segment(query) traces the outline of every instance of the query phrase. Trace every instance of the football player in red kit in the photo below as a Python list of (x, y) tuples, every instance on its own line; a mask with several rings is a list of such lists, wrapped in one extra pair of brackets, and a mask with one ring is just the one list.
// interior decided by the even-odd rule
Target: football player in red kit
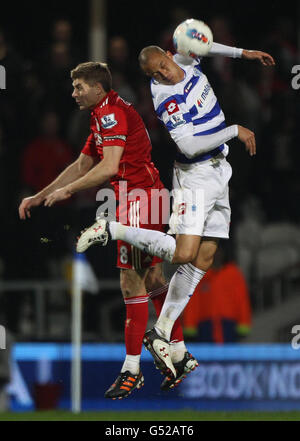
[[(112, 88), (111, 74), (106, 64), (97, 62), (86, 62), (78, 65), (71, 73), (74, 91), (72, 95), (81, 109), (91, 109), (91, 132), (79, 157), (69, 166), (51, 183), (34, 196), (23, 199), (19, 207), (19, 213), (21, 220), (30, 217), (30, 208), (43, 204), (49, 207), (59, 201), (65, 200), (77, 192), (95, 186), (101, 186), (109, 180), (114, 189), (116, 199), (124, 201), (124, 193), (121, 198), (122, 186), (126, 182), (127, 192), (125, 202), (120, 203), (117, 210), (117, 219), (125, 224), (163, 231), (163, 215), (161, 209), (156, 223), (151, 223), (152, 212), (157, 206), (158, 192), (163, 189), (158, 172), (151, 160), (151, 144), (147, 131), (141, 118), (132, 105), (124, 101)], [(152, 300), (158, 316), (167, 292), (168, 286), (163, 274), (161, 261), (145, 254), (124, 242), (118, 241), (118, 265), (120, 269), (120, 284), (126, 308), (125, 335), (126, 357), (119, 376), (105, 394), (107, 398), (120, 399), (129, 395), (133, 389), (142, 387), (144, 380), (140, 367), (140, 358), (142, 343), (148, 320), (148, 298)], [(179, 318), (173, 328), (172, 334), (171, 357), (177, 372), (177, 378), (166, 377), (161, 386), (162, 390), (172, 388), (182, 380), (198, 363), (185, 347)], [(145, 198), (133, 195), (136, 189), (142, 190)]]

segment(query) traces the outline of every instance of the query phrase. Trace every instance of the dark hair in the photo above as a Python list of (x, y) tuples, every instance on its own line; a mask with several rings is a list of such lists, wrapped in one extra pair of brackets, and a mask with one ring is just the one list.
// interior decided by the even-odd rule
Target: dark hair
[(86, 62), (80, 64), (75, 68), (71, 72), (71, 76), (72, 80), (79, 79), (83, 79), (87, 84), (93, 85), (99, 82), (102, 86), (105, 92), (109, 92), (112, 88), (112, 79), (111, 74), (108, 67), (106, 63), (94, 62)]

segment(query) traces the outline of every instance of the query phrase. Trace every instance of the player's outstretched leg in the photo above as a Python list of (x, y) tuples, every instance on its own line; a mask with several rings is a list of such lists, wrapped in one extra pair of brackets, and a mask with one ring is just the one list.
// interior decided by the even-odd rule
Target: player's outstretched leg
[(78, 240), (77, 245), (77, 252), (81, 253), (87, 250), (91, 245), (98, 244), (105, 247), (109, 240), (122, 240), (132, 245), (151, 256), (156, 256), (171, 263), (176, 249), (176, 242), (175, 238), (160, 231), (134, 227), (122, 225), (121, 223), (97, 217), (96, 222), (90, 227), (85, 229)]
[(169, 342), (158, 334), (154, 327), (146, 332), (143, 340), (146, 350), (149, 350), (154, 359), (156, 365), (161, 371), (165, 375), (172, 378), (176, 378), (176, 371), (173, 365), (170, 354), (170, 347)]
[(128, 370), (127, 372), (120, 373), (115, 381), (105, 393), (105, 398), (109, 398), (114, 400), (118, 398), (119, 399), (126, 398), (135, 389), (140, 389), (144, 384), (144, 378), (141, 371), (136, 375), (131, 374)]
[(77, 242), (76, 250), (78, 253), (82, 253), (88, 249), (91, 245), (98, 244), (102, 246), (106, 246), (108, 242), (111, 238), (108, 226), (110, 224), (106, 220), (101, 218), (97, 218), (95, 223), (90, 227), (85, 229), (82, 233)]

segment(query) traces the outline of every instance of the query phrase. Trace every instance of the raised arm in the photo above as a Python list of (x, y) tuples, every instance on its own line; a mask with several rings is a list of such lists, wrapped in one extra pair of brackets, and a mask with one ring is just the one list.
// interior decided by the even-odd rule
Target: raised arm
[(275, 62), (272, 56), (268, 53), (256, 50), (248, 50), (229, 46), (213, 42), (212, 46), (208, 55), (209, 56), (224, 56), (234, 58), (241, 58), (249, 60), (257, 60), (261, 62), (265, 66), (274, 66)]

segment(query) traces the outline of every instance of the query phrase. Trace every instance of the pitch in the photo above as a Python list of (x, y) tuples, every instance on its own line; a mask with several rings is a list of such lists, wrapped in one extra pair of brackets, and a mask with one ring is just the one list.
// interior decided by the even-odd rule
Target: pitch
[(55, 410), (57, 411), (16, 412), (6, 412), (0, 413), (0, 421), (178, 421), (269, 421), (300, 421), (300, 411), (269, 412), (247, 411), (217, 412), (206, 412), (190, 410), (168, 411), (122, 411), (116, 412), (110, 411), (104, 412), (88, 411), (77, 414), (73, 414), (72, 412)]

